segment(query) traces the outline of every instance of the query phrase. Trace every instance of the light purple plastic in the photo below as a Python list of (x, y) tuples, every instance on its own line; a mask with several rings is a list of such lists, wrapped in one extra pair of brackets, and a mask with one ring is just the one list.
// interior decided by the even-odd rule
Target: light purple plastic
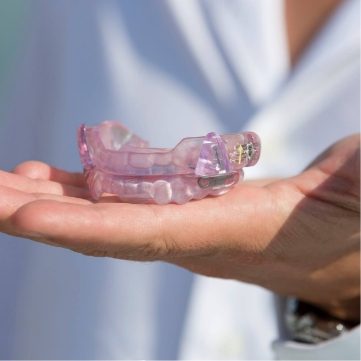
[(214, 196), (224, 194), (234, 186), (243, 176), (242, 168), (254, 165), (259, 159), (261, 146), (259, 138), (254, 132), (249, 132), (221, 135), (210, 133), (203, 137), (196, 137), (184, 138), (173, 149), (155, 148), (149, 148), (147, 142), (134, 134), (118, 122), (106, 121), (96, 126), (89, 126), (81, 125), (78, 131), (78, 143), (80, 155), (86, 178), (92, 197), (96, 200), (100, 198), (103, 193), (115, 194), (119, 197), (120, 201), (134, 203), (148, 203), (165, 204), (172, 203), (183, 204), (193, 199), (201, 199), (209, 195)]

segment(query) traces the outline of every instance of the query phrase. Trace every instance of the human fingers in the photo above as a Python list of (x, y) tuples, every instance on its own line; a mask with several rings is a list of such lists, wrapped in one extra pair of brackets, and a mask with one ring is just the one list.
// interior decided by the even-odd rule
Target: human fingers
[(7, 172), (0, 170), (0, 185), (13, 188), (24, 192), (33, 193), (40, 193), (62, 195), (81, 198), (88, 198), (89, 194), (88, 190), (72, 185), (64, 184), (54, 181), (45, 180), (41, 179), (34, 179), (24, 176), (17, 174)]
[[(103, 206), (110, 206), (110, 204), (78, 204), (46, 199), (39, 199), (24, 203), (19, 207), (17, 203), (11, 210), (9, 220), (13, 227), (8, 233), (36, 240), (51, 242), (63, 247), (82, 253), (97, 256), (111, 256), (120, 258), (143, 259), (147, 257), (146, 245), (156, 241), (152, 235), (157, 227), (149, 207), (129, 204), (112, 204), (113, 216), (109, 218), (108, 209), (104, 211)], [(120, 234), (115, 234), (116, 230)]]
[(204, 255), (231, 247), (232, 242), (244, 241), (243, 248), (247, 252), (256, 247), (256, 243), (247, 236), (251, 225), (248, 221), (254, 218), (255, 206), (248, 204), (260, 202), (267, 209), (267, 204), (258, 193), (264, 193), (258, 188), (241, 193), (242, 202), (236, 199), (229, 198), (228, 202), (223, 201), (219, 198), (207, 198), (201, 201), (193, 202), (180, 206), (171, 204), (166, 206), (104, 203), (86, 205), (80, 204), (73, 204), (48, 200), (39, 200), (26, 204), (18, 209), (12, 217), (12, 221), (16, 228), (31, 238), (37, 238), (46, 239), (61, 246), (89, 255), (104, 256), (126, 259), (144, 260), (157, 259), (170, 260), (177, 257), (184, 257), (188, 255)]
[(31, 193), (23, 192), (19, 190), (12, 188), (7, 187), (0, 185), (0, 231), (9, 232), (11, 228), (14, 234), (18, 233), (15, 229), (11, 223), (10, 218), (18, 209), (25, 205), (37, 200), (51, 200), (59, 202), (65, 202), (75, 204), (90, 204), (91, 202), (84, 199), (72, 197), (62, 196), (53, 194)]
[(37, 179), (48, 180), (60, 183), (74, 186), (79, 187), (85, 187), (85, 181), (84, 177), (82, 173), (70, 172), (54, 167), (42, 162), (38, 161), (27, 161), (20, 164), (14, 168), (13, 173), (28, 177), (28, 178)]

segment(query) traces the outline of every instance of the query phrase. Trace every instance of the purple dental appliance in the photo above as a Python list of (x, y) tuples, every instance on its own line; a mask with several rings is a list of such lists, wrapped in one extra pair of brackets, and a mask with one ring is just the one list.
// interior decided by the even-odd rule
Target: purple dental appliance
[(104, 192), (119, 196), (120, 201), (134, 203), (148, 203), (165, 204), (172, 203), (183, 204), (193, 199), (201, 199), (209, 195), (214, 196), (224, 194), (234, 186), (243, 176), (243, 168), (256, 164), (260, 155), (260, 139), (255, 133), (249, 132), (221, 135), (214, 133), (209, 133), (205, 136), (184, 138), (173, 149), (157, 148), (149, 148), (147, 142), (136, 135), (119, 123), (111, 121), (106, 121), (96, 126), (81, 125), (78, 131), (78, 143), (81, 160), (84, 167), (84, 173), (92, 196), (96, 201)]

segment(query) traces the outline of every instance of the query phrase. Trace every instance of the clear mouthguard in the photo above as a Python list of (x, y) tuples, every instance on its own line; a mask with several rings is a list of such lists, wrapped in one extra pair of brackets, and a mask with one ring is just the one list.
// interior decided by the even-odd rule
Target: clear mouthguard
[(167, 204), (172, 203), (183, 204), (193, 199), (201, 199), (209, 195), (214, 196), (224, 194), (234, 186), (243, 176), (243, 167), (248, 167), (256, 164), (259, 158), (261, 146), (259, 137), (254, 132), (249, 132), (221, 135), (212, 132), (203, 137), (191, 137), (182, 139), (174, 148), (149, 148), (147, 142), (134, 134), (118, 122), (106, 121), (96, 126), (89, 126), (81, 125), (78, 131), (78, 143), (81, 160), (86, 178), (92, 196), (96, 201), (105, 193), (117, 195), (122, 202)]

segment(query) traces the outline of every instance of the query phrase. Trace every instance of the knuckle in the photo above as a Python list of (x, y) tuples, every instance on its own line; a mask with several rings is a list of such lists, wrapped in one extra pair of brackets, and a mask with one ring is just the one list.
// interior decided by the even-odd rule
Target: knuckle
[[(13, 228), (22, 234), (26, 234), (30, 232), (33, 232), (33, 230), (36, 226), (36, 221), (37, 223), (38, 219), (35, 214), (32, 213), (30, 207), (31, 209), (31, 203), (25, 205), (20, 208), (14, 213), (13, 213), (9, 219)], [(35, 196), (34, 199), (36, 199)]]
[(108, 251), (99, 249), (86, 249), (82, 248), (84, 249), (71, 249), (74, 251), (82, 254), (86, 256), (97, 257), (103, 258), (104, 257), (111, 257), (111, 256)]
[(138, 254), (138, 259), (145, 261), (158, 260), (163, 260), (166, 256), (168, 252), (167, 253), (167, 249), (165, 246), (164, 242), (160, 241), (154, 241), (152, 242), (147, 242), (141, 246), (136, 250), (137, 256)]
[(149, 206), (153, 214), (153, 218), (155, 221), (154, 233), (152, 238), (152, 242), (146, 242), (144, 249), (147, 254), (153, 255), (154, 258), (161, 260), (174, 257), (182, 253), (182, 250), (179, 243), (175, 237), (171, 227), (165, 220), (163, 216), (162, 209), (157, 206)]
[(155, 242), (151, 242), (129, 249), (125, 249), (124, 247), (120, 247), (115, 249), (106, 249), (98, 247), (81, 245), (81, 246), (72, 247), (71, 250), (78, 253), (82, 254), (86, 256), (99, 257), (108, 257), (118, 259), (138, 261), (152, 261), (159, 260), (163, 259), (163, 247), (153, 243)]

